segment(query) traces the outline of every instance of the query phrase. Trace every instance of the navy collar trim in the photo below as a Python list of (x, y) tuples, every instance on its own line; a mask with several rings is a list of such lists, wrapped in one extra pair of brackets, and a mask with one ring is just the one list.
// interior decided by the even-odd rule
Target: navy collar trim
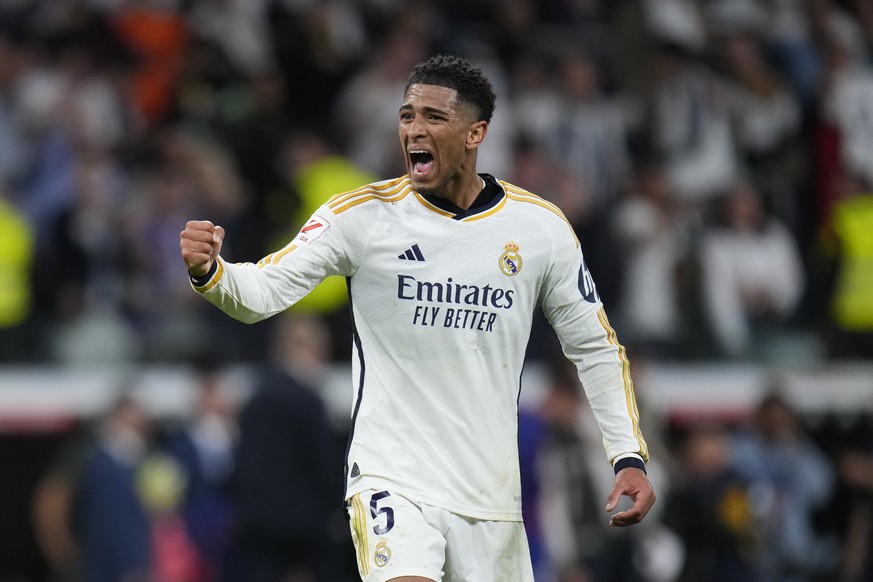
[(443, 198), (435, 195), (421, 194), (421, 196), (431, 204), (444, 211), (452, 215), (452, 219), (459, 220), (484, 212), (494, 207), (502, 200), (505, 195), (504, 191), (495, 178), (489, 174), (482, 173), (478, 175), (485, 181), (485, 186), (481, 191), (469, 209), (463, 209), (455, 205)]

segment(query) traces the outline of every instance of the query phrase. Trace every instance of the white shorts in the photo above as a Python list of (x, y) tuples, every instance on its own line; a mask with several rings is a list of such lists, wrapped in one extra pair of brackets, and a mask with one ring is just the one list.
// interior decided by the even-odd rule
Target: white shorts
[(369, 490), (353, 496), (348, 501), (347, 510), (361, 578), (364, 582), (384, 582), (400, 576), (419, 576), (438, 582), (534, 582), (531, 560), (523, 523), (507, 521), (482, 521), (459, 515), (437, 507), (415, 503), (393, 492)]

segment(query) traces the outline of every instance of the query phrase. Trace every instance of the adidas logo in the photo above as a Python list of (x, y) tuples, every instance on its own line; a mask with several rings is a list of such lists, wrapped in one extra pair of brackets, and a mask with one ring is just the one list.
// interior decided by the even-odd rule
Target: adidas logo
[(409, 248), (405, 252), (398, 255), (398, 259), (404, 260), (419, 261), (425, 261), (425, 259), (418, 245), (419, 244), (414, 244)]

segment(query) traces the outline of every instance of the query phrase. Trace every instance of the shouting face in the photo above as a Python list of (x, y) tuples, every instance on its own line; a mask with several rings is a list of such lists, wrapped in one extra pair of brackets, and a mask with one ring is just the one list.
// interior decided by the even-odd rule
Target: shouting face
[(399, 138), (405, 154), (407, 170), (414, 189), (420, 193), (437, 195), (457, 201), (465, 196), (464, 188), (474, 182), (478, 185), (475, 166), (476, 158), (475, 153), (487, 130), (487, 122), (476, 121), (470, 107), (459, 101), (456, 90), (436, 85), (412, 84), (409, 88), (399, 112)]

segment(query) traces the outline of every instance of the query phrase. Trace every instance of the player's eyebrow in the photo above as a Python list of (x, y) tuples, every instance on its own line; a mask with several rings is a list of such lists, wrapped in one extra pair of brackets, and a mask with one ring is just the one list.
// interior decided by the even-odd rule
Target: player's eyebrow
[[(422, 112), (426, 114), (429, 113), (435, 113), (444, 116), (449, 116), (449, 113), (441, 109), (427, 106), (422, 108)], [(415, 108), (410, 104), (406, 103), (401, 106), (399, 111), (402, 112), (412, 110)]]

